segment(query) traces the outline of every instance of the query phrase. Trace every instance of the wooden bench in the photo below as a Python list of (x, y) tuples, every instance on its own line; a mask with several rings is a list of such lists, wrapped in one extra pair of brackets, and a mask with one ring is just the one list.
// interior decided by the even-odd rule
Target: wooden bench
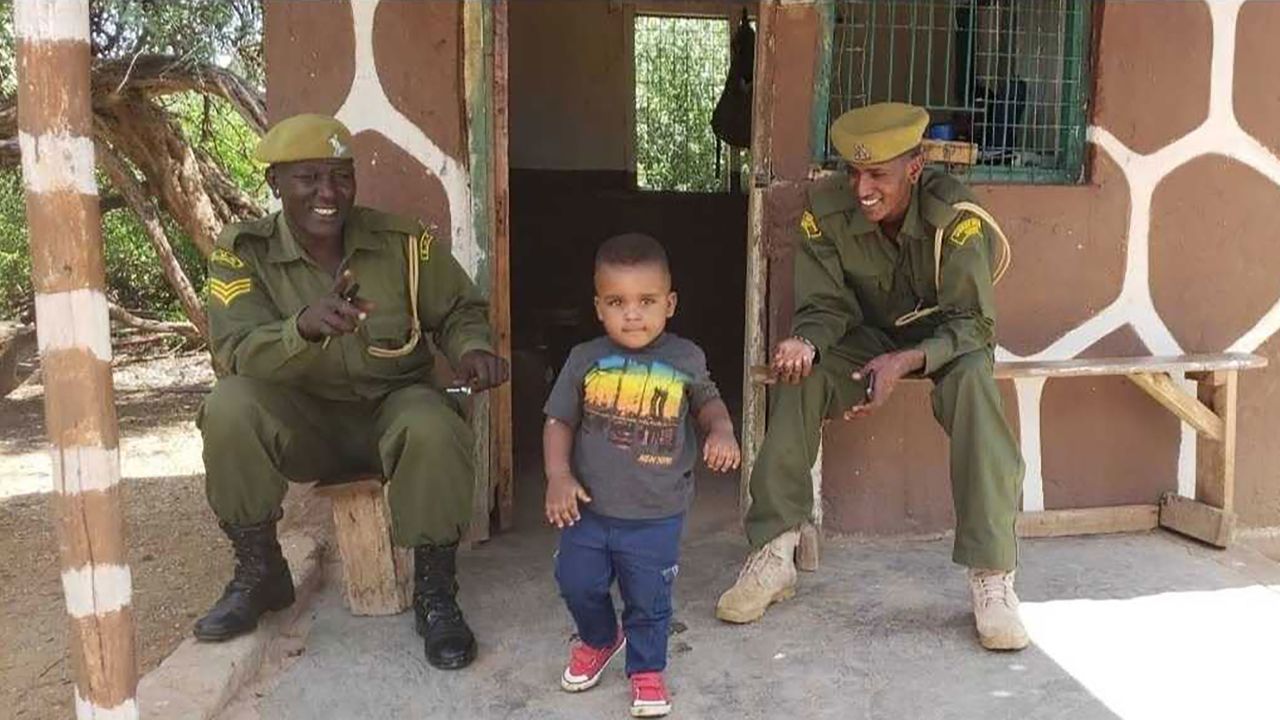
[[(1267, 366), (1266, 358), (1251, 354), (1226, 353), (1176, 356), (998, 362), (993, 373), (999, 379), (1124, 376), (1197, 432), (1199, 438), (1196, 486), (1194, 499), (1166, 491), (1157, 504), (1020, 512), (1017, 530), (1021, 537), (1032, 537), (1141, 531), (1163, 527), (1219, 547), (1226, 547), (1231, 541), (1235, 523), (1233, 508), (1238, 372)], [(802, 529), (797, 561), (799, 568), (812, 571), (818, 564), (818, 543), (822, 521), (821, 476), (822, 448), (811, 472), (814, 486), (814, 516)], [(751, 374), (753, 382), (772, 382), (768, 366), (752, 366)], [(1189, 393), (1172, 377), (1179, 373), (1198, 383), (1198, 394)], [(747, 478), (744, 472), (743, 497), (747, 497)]]
[(330, 498), (342, 570), (343, 595), (346, 606), (353, 615), (364, 616), (393, 615), (408, 609), (412, 600), (413, 562), (411, 549), (395, 546), (390, 536), (391, 519), (382, 477), (376, 475), (364, 475), (336, 484), (323, 484), (315, 488), (317, 492)]

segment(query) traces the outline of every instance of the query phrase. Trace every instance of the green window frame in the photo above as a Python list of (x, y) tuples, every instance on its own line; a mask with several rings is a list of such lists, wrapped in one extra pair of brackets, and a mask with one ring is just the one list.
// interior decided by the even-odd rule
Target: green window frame
[(931, 114), (930, 136), (968, 141), (978, 145), (978, 162), (971, 166), (951, 166), (951, 171), (974, 183), (1072, 184), (1084, 182), (1090, 81), (1090, 30), (1091, 0), (821, 0), (823, 43), (815, 103), (814, 145), (818, 162), (833, 167), (841, 162), (827, 135), (828, 124), (846, 110), (883, 101), (909, 102), (925, 107)]

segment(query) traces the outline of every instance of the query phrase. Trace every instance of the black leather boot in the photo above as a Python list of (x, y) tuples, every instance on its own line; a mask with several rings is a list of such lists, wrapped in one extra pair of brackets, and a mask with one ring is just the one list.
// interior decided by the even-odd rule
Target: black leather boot
[(218, 641), (227, 640), (256, 629), (259, 617), (266, 612), (279, 610), (293, 604), (295, 597), (290, 570), (282, 554), (276, 533), (277, 516), (257, 525), (239, 526), (220, 523), (220, 527), (232, 542), (236, 560), (233, 577), (226, 587), (222, 596), (206, 614), (195, 623), (194, 632), (196, 638), (206, 641)]
[(457, 604), (456, 557), (457, 543), (449, 545), (423, 545), (414, 547), (415, 572), (414, 607), (417, 632), (424, 638), (426, 658), (431, 665), (440, 669), (460, 669), (469, 665), (476, 657), (476, 641)]

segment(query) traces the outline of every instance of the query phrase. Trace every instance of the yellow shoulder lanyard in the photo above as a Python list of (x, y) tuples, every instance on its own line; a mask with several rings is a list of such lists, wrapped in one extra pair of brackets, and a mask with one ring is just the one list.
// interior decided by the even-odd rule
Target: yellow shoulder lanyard
[[(986, 210), (974, 203), (963, 201), (952, 205), (956, 210), (976, 215), (990, 227), (999, 241), (999, 256), (992, 271), (992, 285), (997, 284), (1007, 271), (1012, 259), (1012, 251), (1009, 241), (1000, 226)], [(937, 295), (941, 296), (942, 270), (942, 252), (946, 227), (939, 227), (936, 231), (934, 241), (935, 277), (935, 288)], [(895, 322), (895, 326), (903, 327), (940, 310), (939, 306), (925, 308), (918, 308), (899, 317)]]
[(394, 358), (403, 357), (413, 352), (420, 340), (421, 334), (418, 310), (419, 265), (419, 251), (421, 239), (413, 234), (408, 234), (405, 242), (408, 285), (408, 297), (411, 319), (411, 329), (408, 341), (401, 347), (397, 349), (386, 349), (368, 345), (367, 351), (371, 356), (379, 358)]

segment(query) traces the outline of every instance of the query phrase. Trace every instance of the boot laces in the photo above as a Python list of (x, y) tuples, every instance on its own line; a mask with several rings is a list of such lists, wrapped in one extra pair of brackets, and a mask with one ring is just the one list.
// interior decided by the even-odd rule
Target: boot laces
[(1014, 602), (1013, 583), (1013, 573), (982, 573), (975, 574), (974, 578), (977, 583), (980, 601), (985, 608), (997, 604), (1002, 604), (1008, 607), (1013, 607)]
[(233, 549), (236, 560), (232, 578), (228, 583), (224, 592), (239, 590), (247, 591), (253, 589), (270, 575), (278, 559), (279, 552), (278, 547), (265, 546), (261, 547), (251, 542), (237, 542)]
[(759, 575), (770, 565), (776, 562), (778, 557), (773, 550), (773, 544), (771, 543), (754, 552), (749, 558), (748, 561), (743, 567), (739, 575), (739, 580), (750, 575)]

